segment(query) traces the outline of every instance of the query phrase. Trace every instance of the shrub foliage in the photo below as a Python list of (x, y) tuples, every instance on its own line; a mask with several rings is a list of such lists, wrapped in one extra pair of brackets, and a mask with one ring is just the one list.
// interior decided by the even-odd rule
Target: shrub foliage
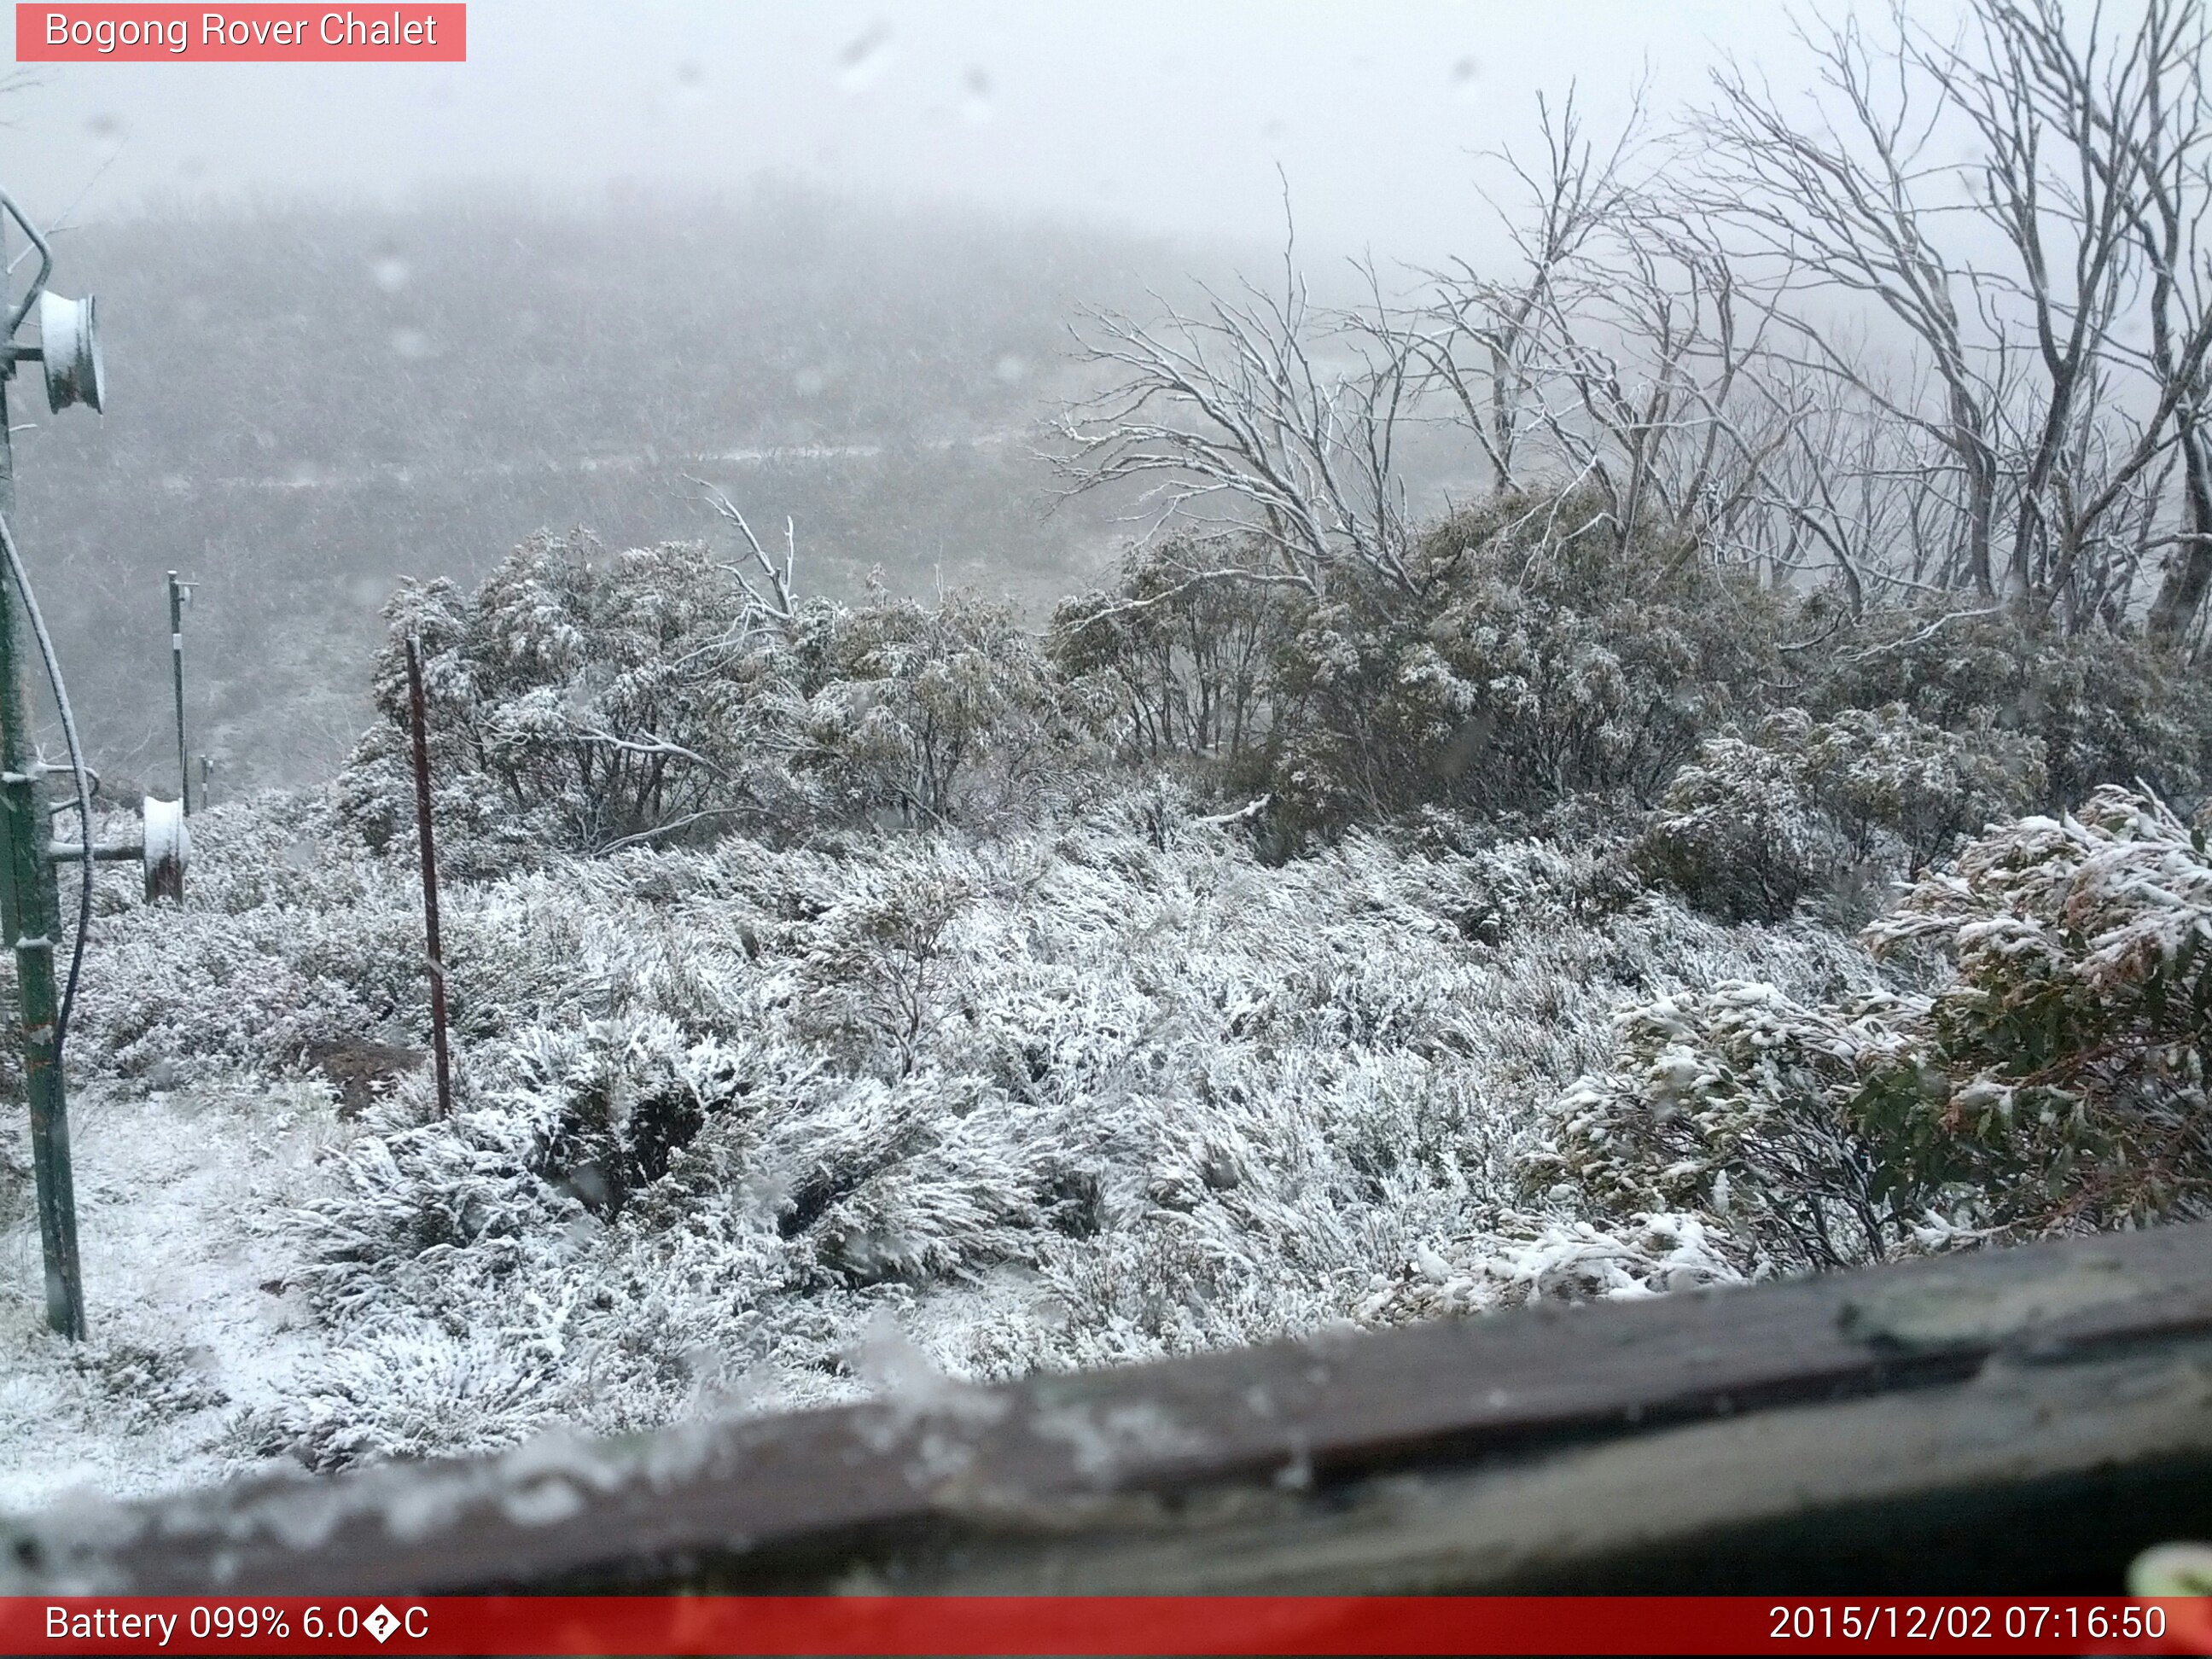
[(1879, 991), (1806, 1005), (1767, 985), (1738, 981), (1634, 1007), (1621, 1017), (1617, 1062), (1567, 1093), (1547, 1143), (1528, 1157), (1524, 1179), (1599, 1207), (1692, 1208), (1726, 1218), (1746, 1266), (1788, 1268), (1861, 1263), (1963, 1236), (2039, 1234), (2212, 1215), (2212, 1119), (2203, 1084), (2212, 1038), (2212, 868), (2203, 838), (2154, 799), (2106, 787), (2076, 815), (2024, 817), (1968, 845), (1954, 869), (1929, 874), (1865, 933), (1876, 953), (1933, 952), (1945, 965), (1931, 991)]
[(619, 1431), (750, 1392), (793, 1403), (846, 1395), (881, 1319), (896, 1316), (937, 1365), (991, 1377), (1548, 1297), (1626, 1297), (2012, 1237), (2212, 1213), (2212, 866), (2203, 837), (2148, 787), (2196, 788), (2207, 722), (2163, 659), (2126, 639), (2074, 638), (2043, 668), (2027, 623), (1867, 610), (1857, 623), (1657, 532), (1582, 534), (1576, 498), (1508, 497), (1416, 538), (1394, 580), (1290, 580), (1255, 538), (1173, 538), (1131, 554), (1113, 584), (1063, 605), (1040, 634), (973, 595), (801, 599), (687, 543), (610, 555), (583, 537), (533, 538), (470, 596), (440, 583), (401, 591), (374, 682), (379, 716), (331, 795), (228, 805), (194, 818), (200, 857), (186, 906), (155, 915), (103, 895), (103, 972), (88, 977), (72, 1060), (115, 1091), (313, 1087), (316, 1056), (369, 1042), (401, 1054), (426, 1039), (402, 641), (425, 653), (460, 1100), (441, 1120), (418, 1075), (325, 1115), (316, 1171), (276, 1224), (325, 1352), (224, 1430), (240, 1457), (286, 1450), (316, 1467), (509, 1443), (554, 1420)]

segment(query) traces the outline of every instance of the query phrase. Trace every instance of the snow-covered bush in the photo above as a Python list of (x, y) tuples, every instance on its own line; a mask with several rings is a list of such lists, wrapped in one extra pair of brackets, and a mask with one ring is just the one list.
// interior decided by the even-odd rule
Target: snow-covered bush
[[(2127, 633), (2094, 628), (2074, 634), (2024, 622), (2014, 608), (1960, 610), (1955, 599), (1944, 596), (1908, 605), (1873, 608), (1824, 650), (1806, 653), (1797, 697), (1819, 717), (1900, 704), (1916, 718), (1948, 731), (1968, 732), (1981, 725), (2035, 739), (2041, 744), (2044, 791), (2027, 804), (2045, 811), (2075, 806), (2099, 786), (2147, 783), (2169, 799), (2197, 794), (2212, 777), (2212, 686), (2181, 657)], [(1827, 633), (1808, 616), (1806, 634)]]
[(514, 1342), (506, 1333), (459, 1333), (427, 1323), (376, 1328), (304, 1370), (283, 1404), (251, 1413), (230, 1434), (248, 1455), (286, 1455), (313, 1471), (327, 1472), (363, 1462), (454, 1456), (499, 1451), (518, 1445), (557, 1420), (545, 1354)]
[(457, 1254), (483, 1246), (482, 1255), (502, 1248), (510, 1255), (525, 1236), (567, 1223), (578, 1208), (529, 1169), (529, 1151), (495, 1114), (479, 1111), (392, 1133), (367, 1135), (347, 1150), (341, 1166), (342, 1187), (331, 1197), (305, 1207), (301, 1218), (314, 1244), (301, 1274), (332, 1310), (371, 1311), (388, 1288), (384, 1276), (396, 1269), (415, 1277), (433, 1276)]
[(1433, 801), (1497, 810), (1539, 806), (1581, 792), (1653, 793), (1705, 735), (1771, 678), (1785, 603), (1731, 571), (1638, 534), (1624, 547), (1608, 534), (1584, 533), (1588, 501), (1513, 496), (1435, 526), (1416, 550), (1417, 598), (1347, 586), (1309, 610), (1283, 653), (1276, 683), (1297, 702), (1296, 765), (1316, 811), (1367, 817)]
[(1309, 837), (1437, 805), (1493, 811), (1537, 809), (1586, 791), (1648, 797), (1721, 720), (1764, 692), (1779, 670), (1775, 650), (1790, 602), (1695, 553), (1639, 532), (1627, 542), (1591, 529), (1591, 497), (1514, 495), (1432, 525), (1410, 550), (1402, 583), (1347, 568), (1310, 586), (1276, 566), (1254, 537), (1170, 538), (1129, 556), (1115, 588), (1068, 601), (1055, 616), (1049, 647), (1063, 672), (1105, 685), (1125, 750), (1146, 760), (1179, 750), (1213, 757), (1225, 783), (1271, 803), (1249, 827), (1290, 851)]
[(2098, 791), (2075, 816), (2027, 817), (1972, 844), (1953, 872), (1929, 878), (1868, 931), (1878, 951), (1935, 947), (1953, 959), (1956, 975), (1932, 996), (1926, 1024), (1948, 1084), (1939, 1091), (1901, 1075), (1868, 1105), (1888, 1139), (1948, 1177), (1974, 1181), (1996, 1218), (2032, 1229), (2107, 1226), (2212, 1213), (2212, 1113), (2205, 1091), (2212, 1047), (2212, 866), (2203, 830), (2186, 827), (2157, 799), (2110, 787)]
[(849, 816), (894, 810), (908, 823), (946, 824), (970, 805), (1006, 812), (1017, 794), (1066, 770), (1083, 736), (1042, 655), (1009, 607), (956, 592), (929, 605), (876, 589), (859, 605), (838, 611), (823, 634), (796, 763), (807, 776), (819, 781)]
[(1845, 709), (1818, 723), (1797, 710), (1786, 711), (1765, 722), (1773, 743), (1796, 756), (1803, 792), (1843, 834), (1854, 857), (1882, 859), (1893, 851), (1905, 869), (1914, 871), (1955, 852), (1960, 842), (2042, 799), (2047, 784), (2041, 738), (2000, 728), (1979, 712), (1958, 728), (1947, 730), (1920, 720), (1899, 704), (1877, 709)]
[(379, 721), (362, 738), (336, 791), (341, 820), (375, 848), (404, 839), (413, 812), (404, 637), (421, 640), (441, 856), (453, 874), (495, 874), (557, 851), (604, 851), (646, 842), (708, 842), (734, 827), (782, 836), (890, 811), (931, 824), (1032, 808), (1040, 781), (1066, 779), (1084, 760), (1085, 710), (1058, 684), (1010, 609), (956, 592), (929, 605), (875, 588), (855, 606), (763, 596), (702, 544), (671, 543), (611, 555), (581, 533), (523, 543), (471, 597), (442, 580), (401, 589), (386, 609), (393, 629), (373, 674)]
[(660, 1180), (714, 1114), (738, 1109), (758, 1081), (756, 1055), (741, 1039), (734, 1048), (711, 1036), (693, 1040), (664, 1012), (587, 1022), (581, 1029), (532, 1027), (514, 1047), (511, 1102), (519, 1107), (519, 1121), (538, 1125), (526, 1159), (529, 1169), (600, 1216), (617, 1214), (632, 1194)]
[(446, 580), (403, 587), (387, 607), (393, 635), (376, 660), (371, 684), (380, 719), (362, 738), (338, 786), (341, 813), (374, 846), (384, 845), (412, 822), (404, 638), (412, 632), (421, 641), (437, 814), (454, 872), (499, 869), (544, 848), (586, 850), (744, 816), (758, 823), (795, 789), (784, 767), (800, 692), (782, 618), (764, 613), (753, 594), (700, 544), (672, 543), (611, 555), (579, 532), (563, 538), (541, 535), (517, 547), (475, 593), (464, 599)]
[(1849, 709), (1818, 723), (1797, 708), (1770, 714), (1748, 738), (1733, 732), (1707, 740), (1672, 779), (1662, 805), (1637, 842), (1633, 860), (1647, 874), (1675, 888), (1696, 905), (1727, 920), (1772, 921), (1786, 915), (1808, 894), (1833, 890), (1856, 872), (1899, 876), (1954, 851), (1961, 839), (2040, 797), (2045, 783), (2039, 740), (1998, 730), (1982, 719), (1962, 732), (1936, 728), (1893, 704), (1879, 710)]
[(1866, 985), (1814, 1004), (1749, 981), (1658, 999), (1622, 1015), (1614, 1064), (1581, 1080), (1558, 1104), (1549, 1137), (1523, 1159), (1522, 1179), (1537, 1190), (1598, 1211), (1692, 1209), (1720, 1222), (1747, 1270), (1829, 1266), (1874, 1260), (1995, 1230), (2029, 1235), (2212, 1214), (2212, 1118), (2204, 1085), (2212, 1046), (2212, 865), (2204, 841), (2154, 799), (2111, 788), (2097, 792), (2078, 817), (2027, 818), (1994, 829), (1964, 849), (1955, 870), (1927, 877), (1864, 935), (1877, 952), (1934, 954), (1949, 969), (1930, 992), (1904, 994)]
[(1797, 758), (1771, 744), (1731, 735), (1711, 738), (1676, 773), (1658, 810), (1634, 847), (1634, 860), (1644, 874), (1676, 890), (1699, 908), (1725, 920), (1771, 921), (1786, 916), (1840, 858), (1843, 844), (1807, 797)]
[(1524, 1179), (1536, 1190), (1590, 1205), (1597, 1214), (1690, 1210), (1710, 1217), (1743, 1271), (1798, 1270), (1866, 1264), (1912, 1248), (1935, 1193), (1890, 1160), (1888, 1149), (1858, 1114), (1870, 1078), (1919, 1066), (1912, 1004), (1875, 989), (1830, 1006), (1808, 1006), (1766, 984), (1739, 981), (1635, 1006), (1620, 1016), (1613, 1067), (1583, 1079), (1559, 1103), (1553, 1139), (1524, 1161)]
[(892, 848), (867, 886), (842, 898), (818, 920), (817, 940), (803, 963), (803, 981), (810, 995), (809, 1024), (870, 1070), (879, 1066), (902, 1078), (913, 1072), (932, 1030), (943, 1016), (941, 1000), (950, 945), (946, 933), (973, 896), (969, 878), (939, 848)]
[(1495, 1232), (1436, 1247), (1422, 1244), (1397, 1275), (1381, 1279), (1358, 1312), (1363, 1321), (1393, 1322), (1480, 1312), (1542, 1301), (1635, 1300), (1676, 1291), (1742, 1282), (1744, 1276), (1716, 1241), (1713, 1225), (1695, 1213), (1644, 1213), (1603, 1228), (1589, 1221), (1509, 1212), (1498, 1218)]
[[(313, 1044), (373, 1036), (410, 1000), (419, 1004), (420, 899), (371, 862), (348, 858), (337, 844), (328, 812), (313, 801), (271, 796), (195, 813), (190, 901), (181, 908), (130, 903), (98, 920), (70, 1035), (71, 1060), (110, 1075), (154, 1079), (160, 1087), (244, 1069), (281, 1076)], [(130, 887), (136, 876), (119, 872), (106, 879)]]
[(1109, 708), (1106, 727), (1132, 758), (1150, 762), (1179, 753), (1216, 757), (1234, 771), (1285, 724), (1274, 681), (1280, 653), (1295, 633), (1299, 607), (1276, 580), (1281, 574), (1261, 539), (1249, 535), (1185, 535), (1135, 546), (1125, 555), (1115, 586), (1071, 598), (1055, 609), (1045, 647), (1063, 678), (1097, 684)]

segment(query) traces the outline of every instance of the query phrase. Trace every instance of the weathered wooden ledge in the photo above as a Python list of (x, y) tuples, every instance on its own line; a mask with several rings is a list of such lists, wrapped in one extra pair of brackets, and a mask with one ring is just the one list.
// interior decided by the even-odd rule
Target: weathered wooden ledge
[(685, 1428), (619, 1444), (549, 1439), (500, 1458), (255, 1484), (134, 1506), (82, 1503), (0, 1524), (0, 1590), (335, 1594), (565, 1589), (1144, 1592), (2117, 1590), (2125, 1561), (2152, 1542), (2212, 1534), (2212, 1225), (2200, 1224), (1625, 1306), (1556, 1307), (980, 1389), (953, 1385), (872, 1405)]

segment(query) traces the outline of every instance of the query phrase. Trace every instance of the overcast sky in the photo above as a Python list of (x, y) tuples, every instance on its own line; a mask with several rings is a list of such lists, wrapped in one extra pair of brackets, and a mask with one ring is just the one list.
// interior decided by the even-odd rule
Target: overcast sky
[(1574, 82), (1598, 118), (1616, 116), (1644, 76), (1662, 109), (1694, 94), (1719, 51), (1760, 59), (1784, 86), (1797, 65), (1778, 0), (1090, 0), (1090, 3), (848, 3), (794, 0), (584, 3), (580, 0), (473, 0), (467, 64), (428, 66), (134, 64), (44, 65), (0, 139), (0, 179), (50, 216), (99, 173), (81, 216), (123, 212), (155, 193), (346, 187), (388, 191), (439, 179), (520, 179), (594, 194), (623, 180), (726, 184), (774, 170), (872, 192), (1101, 217), (1150, 231), (1272, 240), (1282, 222), (1277, 166), (1289, 177), (1301, 240), (1316, 248), (1423, 259), (1468, 247), (1484, 219), (1470, 185), (1475, 152), (1528, 135), (1539, 90), (1559, 96)]

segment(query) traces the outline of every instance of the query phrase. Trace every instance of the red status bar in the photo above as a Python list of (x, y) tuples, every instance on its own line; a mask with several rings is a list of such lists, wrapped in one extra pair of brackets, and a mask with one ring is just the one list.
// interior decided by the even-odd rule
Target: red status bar
[(2212, 1653), (2212, 1599), (1917, 1597), (1030, 1597), (1027, 1596), (436, 1597), (375, 1598), (0, 1597), (0, 1651), (19, 1655), (1707, 1655), (1753, 1653)]

